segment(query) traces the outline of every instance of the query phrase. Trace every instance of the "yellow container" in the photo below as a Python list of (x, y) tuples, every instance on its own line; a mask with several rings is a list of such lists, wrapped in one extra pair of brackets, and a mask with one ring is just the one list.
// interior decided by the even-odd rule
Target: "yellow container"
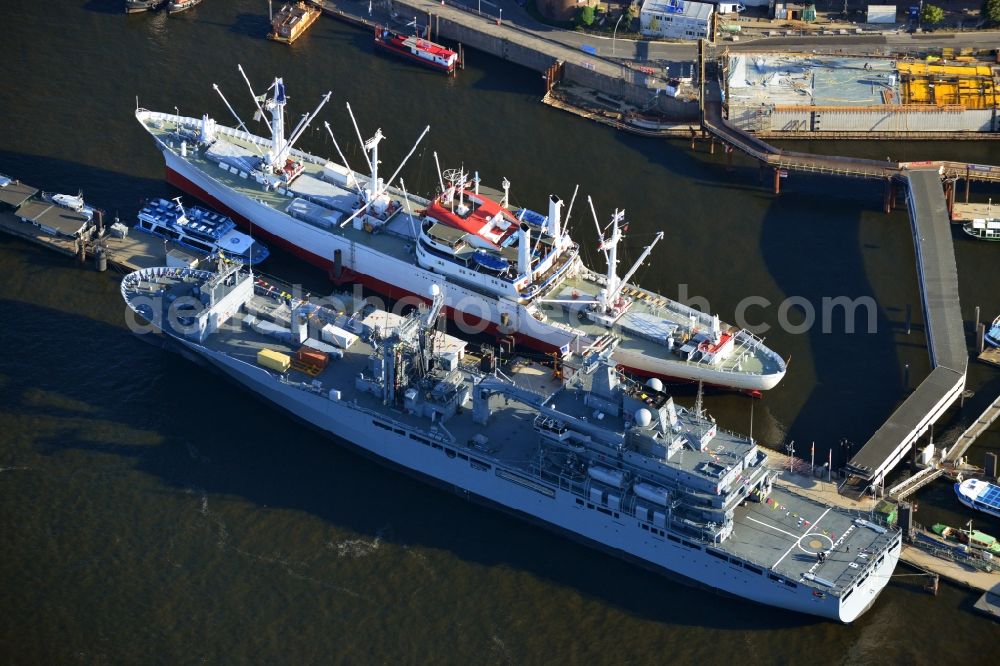
[(257, 354), (257, 363), (263, 367), (284, 373), (288, 371), (291, 365), (291, 359), (288, 355), (269, 349), (260, 349)]

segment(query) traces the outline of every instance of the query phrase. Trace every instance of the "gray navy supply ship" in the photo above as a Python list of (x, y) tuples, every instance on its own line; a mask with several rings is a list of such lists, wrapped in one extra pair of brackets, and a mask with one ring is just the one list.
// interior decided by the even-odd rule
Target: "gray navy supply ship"
[(215, 272), (185, 268), (151, 268), (126, 275), (120, 289), (131, 310), (148, 323), (166, 347), (214, 368), (248, 390), (351, 447), (424, 480), (557, 531), (654, 570), (755, 602), (850, 623), (868, 609), (888, 582), (900, 555), (901, 532), (866, 515), (824, 505), (774, 485), (767, 455), (750, 439), (724, 430), (703, 414), (677, 406), (655, 378), (642, 385), (621, 375), (612, 359), (612, 348), (592, 353), (555, 375), (550, 368), (523, 363), (498, 369), (485, 357), (475, 363), (464, 342), (433, 327), (447, 301), (446, 285), (430, 290), (430, 307), (405, 317), (366, 307), (352, 314), (308, 297), (296, 299), (234, 265), (224, 264)]
[(253, 135), (226, 100), (238, 127), (225, 127), (208, 116), (195, 118), (137, 108), (136, 117), (164, 155), (167, 182), (207, 203), (270, 242), (323, 269), (336, 281), (354, 281), (391, 298), (424, 299), (431, 284), (447, 281), (445, 314), (472, 329), (547, 352), (584, 356), (610, 346), (616, 362), (635, 374), (692, 381), (754, 393), (772, 388), (785, 376), (786, 362), (751, 333), (629, 282), (652, 249), (650, 244), (623, 277), (618, 274), (619, 246), (627, 228), (622, 211), (617, 211), (608, 224), (597, 224), (606, 270), (592, 270), (581, 262), (579, 247), (566, 230), (576, 193), (563, 220), (563, 200), (550, 196), (546, 215), (510, 206), (507, 180), (501, 202), (480, 193), (479, 179), (459, 170), (437, 170), (440, 193), (430, 200), (407, 194), (404, 182), (395, 180), (417, 145), (386, 181), (379, 170), (379, 144), (384, 138), (380, 129), (365, 142), (352, 113), (351, 119), (367, 162), (367, 174), (352, 171), (327, 123), (326, 127), (340, 163), (303, 152), (293, 147), (331, 96), (327, 93), (313, 112), (305, 114), (286, 138), (286, 87), (279, 77), (263, 95), (252, 95), (257, 119), (269, 118), (270, 138)]

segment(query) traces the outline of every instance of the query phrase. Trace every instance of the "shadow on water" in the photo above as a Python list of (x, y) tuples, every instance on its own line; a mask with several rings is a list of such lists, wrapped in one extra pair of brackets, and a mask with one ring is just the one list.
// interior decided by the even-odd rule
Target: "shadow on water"
[[(163, 180), (139, 177), (126, 172), (111, 171), (67, 160), (0, 150), (0, 173), (45, 191), (72, 193), (82, 190), (87, 203), (103, 209), (113, 217), (118, 210), (122, 218), (131, 217), (139, 210), (143, 198), (176, 196), (176, 191)], [(121, 166), (126, 170), (131, 163), (126, 161)]]
[[(34, 404), (22, 398), (30, 391), (56, 392), (70, 402), (94, 406), (87, 419), (116, 423), (160, 438), (155, 446), (133, 446), (126, 442), (96, 441), (74, 430), (34, 439), (44, 455), (55, 455), (71, 449), (131, 458), (132, 466), (179, 490), (242, 497), (256, 505), (307, 512), (335, 526), (402, 545), (415, 545), (448, 551), (463, 560), (490, 567), (505, 566), (530, 573), (637, 616), (674, 625), (740, 629), (791, 628), (818, 624), (818, 619), (727, 599), (727, 612), (719, 612), (720, 596), (676, 583), (491, 510), (485, 509), (386, 469), (334, 445), (324, 436), (271, 409), (259, 409), (255, 398), (221, 377), (135, 337), (125, 328), (26, 303), (0, 299), (0, 317), (15, 323), (5, 344), (22, 352), (10, 361), (5, 392), (24, 405), (25, 414), (46, 418), (58, 416), (61, 408)], [(74, 331), (75, 345), (50, 348), (33, 331), (51, 327)], [(51, 371), (43, 377), (31, 372), (32, 358), (44, 352)], [(89, 381), (81, 381), (81, 357), (102, 370)], [(128, 400), (109, 400), (109, 393), (128, 385)]]
[[(881, 303), (875, 310), (875, 331), (869, 333), (869, 310), (865, 308), (831, 308), (827, 323), (821, 322), (823, 300), (845, 296), (850, 299), (875, 297), (875, 291), (866, 274), (865, 255), (860, 251), (861, 211), (845, 216), (846, 209), (840, 207), (833, 215), (817, 211), (812, 220), (793, 220), (782, 210), (785, 205), (805, 211), (823, 185), (819, 180), (802, 178), (802, 188), (783, 193), (769, 206), (764, 218), (759, 248), (770, 274), (784, 293), (805, 299), (815, 310), (816, 322), (805, 332), (815, 370), (816, 381), (790, 429), (827, 443), (845, 437), (856, 442), (864, 442), (894, 408), (904, 388), (892, 331), (897, 327)], [(804, 320), (802, 308), (792, 307), (788, 316), (789, 323), (798, 324)], [(833, 424), (840, 432), (815, 433), (816, 425)], [(856, 185), (859, 193), (868, 189), (863, 185)], [(827, 457), (825, 448), (820, 451), (822, 461)], [(847, 418), (830, 418), (837, 413)], [(847, 462), (834, 460), (835, 466)]]
[(83, 6), (84, 10), (97, 13), (110, 14), (120, 14), (125, 15), (124, 6), (124, 0), (88, 0)]
[(263, 39), (270, 31), (270, 24), (266, 13), (259, 14), (253, 13), (238, 13), (232, 24), (228, 26), (228, 30), (233, 34)]

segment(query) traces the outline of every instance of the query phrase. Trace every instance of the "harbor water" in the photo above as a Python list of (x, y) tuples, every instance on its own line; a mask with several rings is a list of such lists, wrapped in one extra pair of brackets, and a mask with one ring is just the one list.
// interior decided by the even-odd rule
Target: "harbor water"
[[(676, 583), (415, 481), (346, 451), (216, 376), (129, 333), (116, 279), (21, 241), (0, 236), (0, 396), (0, 660), (11, 663), (267, 662), (604, 663), (929, 663), (983, 657), (995, 648), (998, 626), (971, 613), (972, 595), (944, 584), (937, 598), (921, 591), (921, 579), (903, 575), (891, 583), (866, 616), (847, 627), (722, 597)], [(427, 123), (432, 130), (403, 173), (408, 190), (430, 194), (437, 183), (432, 150), (445, 168), (465, 166), (494, 188), (508, 176), (513, 200), (541, 210), (550, 192), (566, 199), (581, 185), (569, 226), (593, 266), (603, 262), (583, 196), (591, 194), (603, 223), (620, 206), (631, 224), (623, 266), (630, 264), (658, 229), (667, 233), (635, 280), (670, 297), (698, 296), (729, 321), (748, 295), (760, 299), (746, 312), (749, 323), (770, 325), (766, 343), (791, 361), (785, 381), (758, 401), (731, 394), (709, 394), (705, 405), (721, 424), (777, 447), (794, 440), (797, 455), (840, 462), (857, 449), (929, 370), (910, 228), (904, 209), (883, 215), (881, 184), (792, 174), (775, 197), (754, 165), (737, 157), (733, 173), (707, 146), (632, 137), (545, 107), (540, 75), (470, 51), (468, 68), (453, 79), (372, 52), (371, 34), (324, 17), (291, 47), (269, 41), (266, 2), (211, 0), (184, 14), (122, 14), (119, 0), (55, 0), (8, 7), (11, 29), (0, 42), (0, 172), (48, 190), (83, 194), (88, 202), (131, 222), (143, 199), (179, 195), (164, 183), (162, 157), (133, 117), (135, 106), (235, 123), (211, 85), (216, 82), (253, 130), (252, 103), (235, 66), (242, 63), (259, 95), (274, 74), (285, 77), (294, 121), (330, 90), (334, 96), (323, 112), (356, 169), (364, 162), (344, 105), (349, 101), (366, 138), (381, 126), (383, 168), (391, 173)], [(1000, 165), (1000, 143), (803, 142), (794, 149), (898, 160), (954, 159)], [(974, 241), (954, 230), (965, 328), (970, 332), (977, 304), (987, 322), (1000, 313), (995, 244)], [(935, 441), (953, 439), (1000, 391), (1000, 371), (972, 361), (966, 406), (937, 427)], [(975, 521), (978, 529), (1000, 536), (1000, 521), (969, 515), (943, 481), (917, 494), (919, 523)], [(836, 296), (877, 302), (872, 332), (863, 311), (851, 320), (859, 330), (847, 334), (843, 313), (798, 333), (803, 318)], [(323, 294), (331, 290), (324, 275), (275, 249), (264, 270)], [(319, 122), (306, 132), (298, 147), (333, 158), (334, 148)], [(971, 463), (1000, 448), (995, 427), (969, 453)], [(677, 386), (681, 402), (693, 402), (691, 387)], [(977, 200), (998, 194), (973, 185)]]

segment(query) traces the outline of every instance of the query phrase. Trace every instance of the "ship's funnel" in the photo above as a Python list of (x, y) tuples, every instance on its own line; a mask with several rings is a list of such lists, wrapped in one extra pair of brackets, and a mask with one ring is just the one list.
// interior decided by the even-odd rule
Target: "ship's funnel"
[(522, 222), (519, 229), (518, 254), (518, 275), (530, 274), (530, 261), (531, 251), (530, 244), (531, 242), (529, 226)]
[(548, 213), (548, 222), (549, 232), (557, 242), (561, 234), (561, 208), (563, 204), (562, 200), (555, 195), (550, 195)]

